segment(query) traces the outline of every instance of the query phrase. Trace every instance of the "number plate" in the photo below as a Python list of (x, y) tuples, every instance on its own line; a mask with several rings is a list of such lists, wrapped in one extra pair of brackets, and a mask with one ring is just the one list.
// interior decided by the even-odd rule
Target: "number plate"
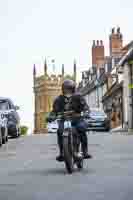
[(101, 126), (101, 123), (92, 123), (93, 126)]
[(64, 129), (72, 128), (71, 127), (71, 122), (69, 121), (65, 121), (64, 124)]

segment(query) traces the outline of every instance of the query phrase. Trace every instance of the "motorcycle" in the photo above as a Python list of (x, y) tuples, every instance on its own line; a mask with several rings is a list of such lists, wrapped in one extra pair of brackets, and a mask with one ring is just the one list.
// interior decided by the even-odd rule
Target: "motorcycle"
[(64, 112), (60, 114), (56, 117), (57, 121), (63, 120), (64, 124), (64, 129), (62, 137), (63, 137), (63, 153), (65, 166), (68, 173), (71, 174), (74, 172), (74, 166), (76, 165), (79, 170), (83, 169), (83, 155), (82, 151), (81, 144), (77, 131), (73, 128), (71, 123), (73, 116), (72, 117), (73, 112), (69, 111), (68, 112)]

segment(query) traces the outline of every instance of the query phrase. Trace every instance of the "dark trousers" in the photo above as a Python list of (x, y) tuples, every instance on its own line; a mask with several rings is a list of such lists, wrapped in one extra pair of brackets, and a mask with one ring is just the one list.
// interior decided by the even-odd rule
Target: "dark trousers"
[[(84, 121), (86, 120), (84, 120), (80, 118), (81, 119), (77, 118), (79, 119), (74, 119), (72, 122), (72, 127), (77, 131), (77, 135), (78, 134), (82, 145), (82, 149), (84, 153), (87, 152), (88, 152), (88, 143), (86, 131), (87, 127), (87, 123)], [(64, 128), (64, 121), (60, 121), (59, 123), (59, 127), (57, 131), (57, 135), (58, 143), (61, 155), (63, 152), (63, 143), (62, 136)]]

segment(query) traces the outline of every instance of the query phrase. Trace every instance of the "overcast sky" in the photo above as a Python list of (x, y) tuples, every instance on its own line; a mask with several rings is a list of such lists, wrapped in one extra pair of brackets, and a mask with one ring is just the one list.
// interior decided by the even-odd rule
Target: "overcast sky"
[[(43, 72), (43, 61), (45, 57), (47, 57), (50, 71), (52, 70), (51, 63), (51, 59), (55, 58), (56, 66), (59, 72), (62, 63), (65, 64), (66, 71), (71, 71), (73, 64), (73, 59), (76, 58), (79, 71), (87, 69), (88, 65), (91, 65), (91, 47), (93, 39), (102, 39), (106, 47), (108, 48), (108, 38), (110, 31), (113, 26), (120, 26), (124, 37), (124, 43), (128, 42), (133, 39), (133, 31), (132, 22), (133, 16), (132, 12), (133, 8), (133, 0), (99, 0), (101, 1), (93, 0), (24, 0), (1, 0), (0, 3), (0, 96), (10, 97), (16, 104), (20, 106), (20, 113), (23, 124), (27, 124), (30, 128), (30, 130), (33, 129), (33, 118), (34, 106), (33, 102), (32, 75), (33, 64), (35, 63), (37, 67), (38, 75)], [(106, 49), (106, 55), (108, 52)]]

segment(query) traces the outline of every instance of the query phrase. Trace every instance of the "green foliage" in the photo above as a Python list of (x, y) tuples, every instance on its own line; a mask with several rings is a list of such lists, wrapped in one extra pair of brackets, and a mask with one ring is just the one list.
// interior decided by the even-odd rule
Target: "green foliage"
[(74, 76), (72, 76), (68, 74), (63, 78), (66, 79), (70, 79), (74, 81)]
[(20, 129), (21, 135), (27, 135), (28, 131), (28, 127), (26, 126), (21, 126)]

